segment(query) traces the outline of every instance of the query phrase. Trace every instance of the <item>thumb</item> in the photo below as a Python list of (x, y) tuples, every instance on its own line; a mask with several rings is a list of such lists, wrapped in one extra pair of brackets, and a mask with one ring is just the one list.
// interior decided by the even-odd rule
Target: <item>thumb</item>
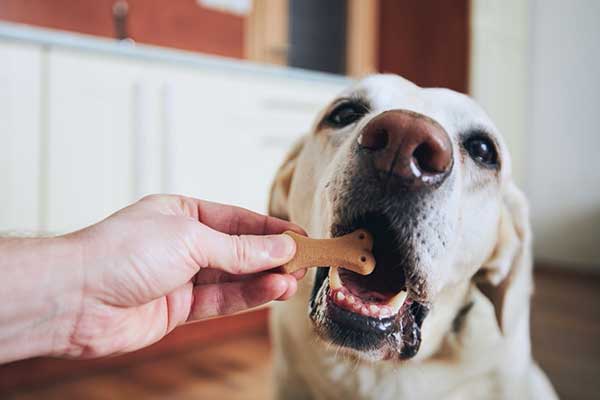
[(296, 242), (289, 236), (284, 234), (272, 235), (228, 235), (203, 225), (203, 232), (201, 233), (200, 244), (201, 259), (204, 260), (203, 266), (222, 270), (234, 274), (245, 274), (258, 272), (277, 267), (290, 261), (294, 256), (296, 249)]

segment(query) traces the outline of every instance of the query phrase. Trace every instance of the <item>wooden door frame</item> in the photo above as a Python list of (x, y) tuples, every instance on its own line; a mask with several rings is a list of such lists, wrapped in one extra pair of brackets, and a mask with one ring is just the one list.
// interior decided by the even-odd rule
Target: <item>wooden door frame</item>
[(288, 38), (288, 0), (253, 0), (252, 8), (245, 21), (244, 33), (244, 53), (247, 60), (256, 62), (286, 66), (289, 41)]
[(378, 39), (379, 29), (378, 25), (379, 15), (379, 1), (375, 0), (348, 0), (348, 6), (346, 44), (346, 74), (353, 77), (358, 77), (377, 72), (378, 68)]
[[(287, 58), (289, 43), (288, 33), (289, 25), (288, 14), (289, 0), (254, 0), (252, 9), (245, 22), (245, 57), (249, 60), (256, 62), (287, 66)], [(378, 1), (370, 0), (348, 0), (346, 43), (346, 75), (358, 77), (377, 71), (377, 54), (379, 6)]]

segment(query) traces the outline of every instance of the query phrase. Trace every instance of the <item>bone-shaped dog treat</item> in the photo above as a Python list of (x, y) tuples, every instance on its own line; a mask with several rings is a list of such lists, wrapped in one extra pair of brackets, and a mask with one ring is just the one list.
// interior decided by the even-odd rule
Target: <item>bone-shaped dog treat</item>
[(303, 236), (291, 231), (284, 232), (295, 240), (297, 247), (296, 253), (293, 259), (282, 267), (283, 271), (287, 273), (291, 273), (304, 268), (317, 267), (341, 267), (352, 271), (362, 275), (368, 275), (375, 269), (375, 259), (371, 252), (373, 245), (373, 239), (370, 233), (364, 230), (360, 229), (345, 235), (330, 239), (313, 239)]

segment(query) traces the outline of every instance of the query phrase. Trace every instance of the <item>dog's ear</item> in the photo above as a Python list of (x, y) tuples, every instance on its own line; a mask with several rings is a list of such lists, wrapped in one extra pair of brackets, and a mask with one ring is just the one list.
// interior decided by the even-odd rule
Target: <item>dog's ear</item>
[(500, 219), (497, 243), (490, 257), (476, 274), (474, 278), (478, 288), (492, 303), (500, 330), (504, 333), (508, 332), (524, 306), (522, 302), (523, 292), (527, 297), (528, 302), (532, 289), (531, 230), (529, 220), (529, 214), (527, 202), (523, 194), (514, 184), (510, 183), (504, 195)]
[(271, 186), (268, 210), (269, 210), (269, 215), (277, 217), (282, 219), (289, 220), (289, 210), (288, 201), (292, 180), (295, 170), (298, 157), (304, 145), (305, 139), (303, 135), (293, 146), (287, 155), (282, 164), (278, 169), (274, 181)]

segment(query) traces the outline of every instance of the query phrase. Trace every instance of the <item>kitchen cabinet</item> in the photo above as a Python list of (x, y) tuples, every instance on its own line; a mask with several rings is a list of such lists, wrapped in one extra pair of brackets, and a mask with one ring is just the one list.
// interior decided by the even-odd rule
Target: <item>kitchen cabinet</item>
[(340, 87), (324, 85), (318, 89), (302, 82), (291, 82), (281, 79), (268, 79), (241, 74), (237, 75), (193, 71), (173, 76), (166, 89), (165, 98), (169, 123), (168, 136), (168, 191), (241, 206), (260, 212), (266, 212), (269, 188), (277, 168), (295, 140), (302, 134), (308, 132), (319, 110), (332, 98)]
[(280, 163), (295, 140), (310, 129), (318, 113), (349, 81), (342, 78), (313, 73), (268, 67), (141, 46), (133, 46), (44, 31), (42, 36), (35, 36), (37, 29), (17, 30), (16, 39), (0, 25), (0, 182), (3, 194), (0, 210), (0, 231), (10, 230), (61, 233), (75, 230), (96, 222), (146, 194), (164, 192), (181, 194), (214, 201), (234, 204), (260, 212), (266, 212), (270, 184)]
[[(47, 181), (46, 228), (52, 232), (64, 232), (92, 224), (136, 199), (136, 173), (144, 173), (135, 167), (145, 132), (140, 132), (140, 120), (144, 113), (142, 95), (144, 90), (141, 75), (142, 65), (114, 58), (64, 50), (50, 52), (48, 62), (48, 112), (47, 168), (45, 172)], [(144, 126), (153, 126), (152, 121), (146, 121)], [(158, 164), (161, 160), (152, 160)]]
[(40, 178), (42, 158), (41, 123), (40, 103), (42, 94), (41, 73), (43, 55), (40, 46), (7, 43), (0, 45), (0, 213), (0, 233), (21, 233), (38, 231), (40, 227), (41, 182)]

